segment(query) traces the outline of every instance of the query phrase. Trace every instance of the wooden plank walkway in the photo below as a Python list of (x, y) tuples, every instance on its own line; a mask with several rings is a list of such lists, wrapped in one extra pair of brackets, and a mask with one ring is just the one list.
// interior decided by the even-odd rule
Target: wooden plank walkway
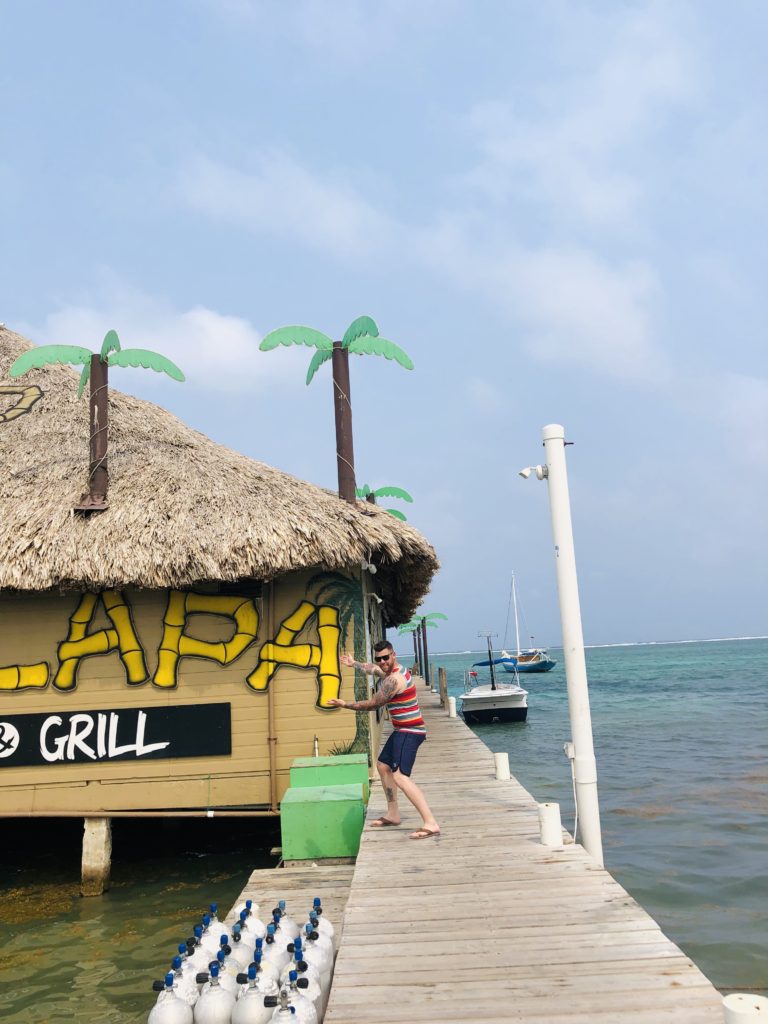
[(277, 906), (279, 899), (285, 899), (287, 909), (292, 918), (299, 924), (307, 920), (314, 896), (321, 897), (323, 909), (335, 927), (334, 940), (338, 948), (342, 929), (343, 916), (348, 899), (355, 866), (351, 864), (318, 864), (298, 867), (285, 867), (256, 869), (224, 921), (228, 924), (235, 921), (234, 910), (246, 899), (251, 899), (259, 905), (261, 918), (266, 924), (271, 920), (273, 908)]
[[(722, 1024), (722, 997), (686, 955), (663, 934), (657, 924), (604, 869), (597, 867), (579, 844), (567, 844), (561, 853), (540, 845), (536, 801), (519, 783), (496, 781), (492, 753), (459, 718), (450, 719), (434, 695), (420, 686), (420, 696), (429, 738), (419, 751), (414, 778), (423, 789), (442, 829), (442, 836), (413, 842), (407, 836), (419, 823), (409, 803), (401, 799), (402, 828), (365, 829), (343, 919), (343, 932), (324, 1024), (424, 1024), (430, 1022), (565, 1024)], [(378, 817), (385, 803), (379, 785), (374, 786), (367, 819)], [(333, 922), (342, 920), (328, 905)]]

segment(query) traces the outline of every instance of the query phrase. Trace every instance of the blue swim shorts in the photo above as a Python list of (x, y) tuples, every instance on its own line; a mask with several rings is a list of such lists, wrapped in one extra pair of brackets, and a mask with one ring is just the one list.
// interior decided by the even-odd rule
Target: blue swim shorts
[(378, 760), (388, 765), (394, 771), (400, 771), (402, 775), (410, 776), (412, 771), (418, 749), (426, 738), (426, 734), (419, 734), (401, 731), (393, 731), (379, 754)]

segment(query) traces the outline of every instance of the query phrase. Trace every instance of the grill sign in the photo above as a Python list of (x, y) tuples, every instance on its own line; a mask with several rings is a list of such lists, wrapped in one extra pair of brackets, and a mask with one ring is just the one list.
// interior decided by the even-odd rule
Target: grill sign
[(7, 767), (214, 756), (231, 754), (231, 706), (228, 702), (184, 706), (131, 708), (71, 712), (59, 714), (26, 714), (0, 718), (0, 768)]

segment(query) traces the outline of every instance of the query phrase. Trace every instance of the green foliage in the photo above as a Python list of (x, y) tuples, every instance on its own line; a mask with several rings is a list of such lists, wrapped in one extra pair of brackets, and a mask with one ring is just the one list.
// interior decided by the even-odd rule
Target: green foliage
[(385, 511), (392, 516), (397, 519), (404, 522), (407, 521), (407, 517), (403, 513), (398, 510), (394, 509), (386, 509)]
[(125, 349), (117, 351), (112, 351), (109, 355), (107, 361), (109, 366), (134, 367), (142, 367), (165, 373), (172, 378), (178, 381), (184, 381), (185, 377), (182, 371), (168, 358), (158, 353), (142, 349)]
[(348, 347), (356, 339), (364, 335), (368, 335), (372, 337), (378, 337), (379, 331), (377, 326), (374, 320), (367, 316), (360, 316), (353, 321), (347, 329), (342, 340), (342, 347)]
[(52, 364), (89, 365), (92, 354), (89, 350), (79, 346), (61, 345), (49, 345), (37, 347), (24, 353), (15, 360), (10, 369), (9, 374), (12, 378), (21, 376), (32, 369)]
[(414, 368), (414, 364), (406, 352), (394, 343), (385, 339), (364, 335), (351, 342), (348, 347), (350, 353), (365, 355), (380, 355), (397, 362), (405, 368), (410, 370)]
[(318, 350), (313, 356), (309, 365), (306, 381), (306, 384), (309, 385), (315, 374), (321, 365), (332, 358), (332, 350), (323, 349), (325, 350)]
[(261, 351), (269, 351), (281, 346), (304, 345), (322, 350), (332, 350), (333, 342), (331, 338), (321, 332), (309, 327), (297, 325), (278, 328), (268, 333), (262, 341), (259, 347)]
[(121, 345), (117, 333), (113, 330), (109, 330), (104, 338), (100, 354), (100, 357), (103, 362), (111, 351), (120, 351)]
[(344, 756), (350, 754), (368, 752), (365, 750), (359, 750), (357, 747), (357, 736), (351, 740), (345, 742), (339, 741), (334, 742), (329, 748), (328, 753), (331, 756)]

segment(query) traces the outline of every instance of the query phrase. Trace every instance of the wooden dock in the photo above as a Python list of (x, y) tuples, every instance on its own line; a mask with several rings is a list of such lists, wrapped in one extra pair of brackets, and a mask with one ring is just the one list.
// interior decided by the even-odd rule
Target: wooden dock
[[(722, 1000), (717, 990), (607, 871), (597, 866), (579, 844), (569, 843), (560, 853), (541, 846), (536, 801), (517, 781), (496, 781), (493, 754), (460, 719), (450, 719), (434, 695), (420, 686), (420, 698), (429, 736), (420, 750), (413, 778), (423, 789), (441, 827), (442, 836), (415, 841), (407, 837), (419, 823), (410, 804), (401, 798), (402, 828), (365, 829), (343, 918), (343, 930), (325, 1024), (424, 1024), (430, 1022), (565, 1024), (723, 1024)], [(379, 816), (385, 803), (378, 784), (372, 794), (367, 819)]]

